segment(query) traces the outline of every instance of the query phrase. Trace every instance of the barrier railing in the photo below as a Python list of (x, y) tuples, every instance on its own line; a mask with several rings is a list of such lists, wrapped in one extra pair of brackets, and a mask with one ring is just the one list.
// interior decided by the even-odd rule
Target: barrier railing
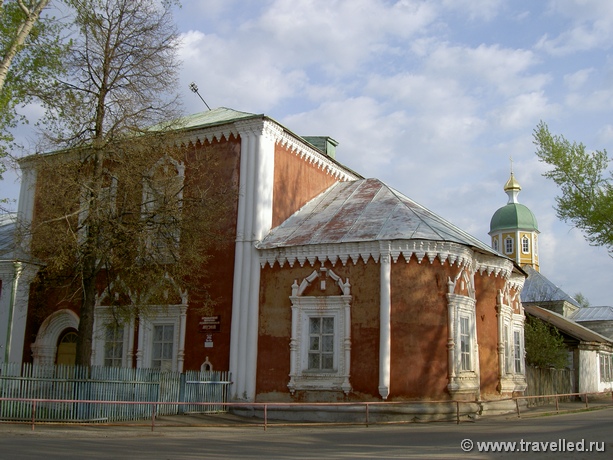
[[(515, 401), (517, 417), (521, 419), (520, 401), (537, 398), (555, 398), (556, 413), (560, 413), (559, 398), (566, 397), (580, 397), (586, 409), (589, 409), (589, 398), (600, 397), (610, 397), (610, 403), (613, 404), (613, 391), (605, 392), (575, 393), (533, 396), (522, 396), (492, 400), (469, 401), (465, 400), (417, 401), (340, 402), (334, 403), (312, 403), (250, 402), (241, 403), (235, 402), (208, 402), (118, 401), (83, 400), (49, 399), (11, 398), (0, 397), (0, 402), (11, 401), (26, 404), (31, 404), (31, 420), (22, 423), (27, 423), (31, 425), (31, 430), (35, 429), (36, 424), (49, 424), (48, 420), (37, 419), (37, 407), (43, 404), (52, 403), (59, 404), (82, 403), (101, 405), (133, 405), (147, 406), (151, 415), (151, 431), (155, 430), (157, 418), (161, 408), (167, 405), (182, 406), (187, 406), (192, 410), (198, 412), (206, 412), (197, 409), (202, 406), (213, 406), (226, 409), (235, 408), (261, 411), (263, 415), (262, 421), (258, 423), (250, 422), (245, 425), (262, 426), (265, 432), (271, 424), (269, 417), (270, 409), (304, 410), (305, 408), (332, 407), (348, 407), (361, 408), (364, 417), (362, 421), (327, 422), (323, 424), (366, 425), (388, 423), (408, 423), (408, 421), (392, 422), (372, 422), (371, 417), (372, 407), (381, 407), (408, 406), (418, 404), (443, 404), (455, 406), (454, 417), (456, 424), (460, 424), (462, 415), (468, 415), (472, 412), (466, 410), (462, 411), (462, 406), (475, 405), (483, 405), (489, 403), (498, 403), (502, 401)], [(293, 425), (301, 425), (305, 422), (276, 422), (274, 426)], [(63, 421), (64, 424), (75, 423)], [(312, 426), (317, 423), (307, 423)], [(87, 423), (77, 422), (82, 425)]]

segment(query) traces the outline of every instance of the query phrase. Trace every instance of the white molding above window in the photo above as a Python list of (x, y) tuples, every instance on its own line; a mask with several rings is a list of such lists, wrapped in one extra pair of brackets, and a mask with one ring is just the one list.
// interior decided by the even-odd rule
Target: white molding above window
[[(292, 287), (292, 334), (290, 342), (290, 381), (288, 385), (291, 394), (298, 390), (314, 390), (343, 391), (346, 395), (351, 391), (350, 376), (350, 350), (351, 344), (350, 333), (351, 327), (350, 304), (352, 298), (349, 294), (350, 286), (348, 280), (344, 283), (335, 273), (330, 270), (323, 269), (314, 272), (299, 285), (296, 281)], [(333, 370), (317, 370), (309, 369), (309, 325), (311, 318), (332, 318), (334, 325), (333, 352)], [(321, 290), (325, 290), (325, 278), (330, 277), (339, 287), (342, 294), (333, 296), (302, 296), (305, 290), (322, 272), (326, 272), (326, 277), (321, 276), (320, 283)]]

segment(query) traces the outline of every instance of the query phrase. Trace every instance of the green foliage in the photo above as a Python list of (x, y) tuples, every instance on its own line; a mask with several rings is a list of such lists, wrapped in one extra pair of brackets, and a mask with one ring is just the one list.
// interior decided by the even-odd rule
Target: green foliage
[[(37, 16), (37, 12), (48, 3), (48, 0), (7, 0), (0, 3), (0, 57), (2, 66), (0, 70), (7, 69), (6, 74), (0, 72), (0, 157), (5, 157), (13, 147), (14, 140), (11, 130), (21, 123), (27, 123), (26, 119), (18, 113), (18, 108), (34, 100), (44, 94), (50, 83), (63, 70), (63, 59), (70, 45), (62, 36), (64, 25), (53, 17), (46, 15)], [(35, 21), (33, 26), (27, 35), (23, 33), (24, 25), (29, 18)], [(24, 7), (29, 11), (29, 15), (24, 11)], [(0, 166), (0, 178), (3, 171)]]
[(567, 365), (567, 350), (564, 344), (563, 338), (557, 328), (550, 326), (540, 319), (528, 316), (526, 321), (524, 330), (525, 338), (526, 362), (531, 365), (544, 368), (548, 367), (563, 368)]
[(568, 141), (562, 136), (552, 135), (545, 123), (541, 122), (534, 131), (534, 142), (537, 147), (536, 156), (553, 168), (543, 175), (553, 180), (559, 187), (561, 195), (556, 198), (556, 211), (559, 218), (574, 225), (582, 231), (590, 244), (606, 247), (611, 255), (613, 251), (613, 176), (609, 169), (610, 162), (606, 150), (587, 152), (584, 144)]
[(580, 307), (585, 308), (590, 307), (590, 302), (582, 293), (578, 292), (574, 295), (574, 298), (579, 305)]

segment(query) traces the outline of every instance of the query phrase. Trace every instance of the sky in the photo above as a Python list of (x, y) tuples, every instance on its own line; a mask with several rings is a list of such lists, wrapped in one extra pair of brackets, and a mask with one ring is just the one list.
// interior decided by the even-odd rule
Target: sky
[[(613, 304), (613, 260), (604, 248), (589, 246), (581, 232), (556, 217), (554, 207), (558, 189), (543, 173), (549, 168), (536, 158), (533, 132), (540, 120), (546, 122), (551, 132), (585, 144), (588, 149), (613, 151), (613, 2), (596, 0), (184, 0), (174, 15), (182, 36), (180, 87), (186, 115), (206, 110), (206, 106), (187, 86), (194, 81), (208, 105), (267, 115), (299, 135), (327, 135), (338, 141), (336, 159), (365, 177), (376, 177), (489, 245), (489, 223), (494, 212), (508, 201), (503, 189), (512, 169), (522, 189), (518, 199), (536, 215), (540, 231), (539, 252), (541, 273), (571, 296), (581, 292), (593, 306)], [(3, 196), (18, 198), (18, 181), (10, 172), (0, 184)]]

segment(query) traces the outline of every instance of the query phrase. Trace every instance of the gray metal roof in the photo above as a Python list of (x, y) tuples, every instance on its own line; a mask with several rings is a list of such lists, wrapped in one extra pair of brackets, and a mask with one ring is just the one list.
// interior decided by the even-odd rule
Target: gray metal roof
[(223, 107), (222, 107), (186, 116), (181, 118), (178, 122), (179, 126), (183, 129), (189, 129), (222, 124), (242, 119), (258, 117), (264, 117), (264, 115), (258, 115), (250, 113), (238, 111)]
[(525, 306), (525, 312), (542, 320), (554, 326), (560, 331), (565, 333), (579, 340), (586, 342), (592, 342), (612, 344), (611, 340), (557, 313), (534, 305)]
[(607, 306), (600, 306), (598, 307), (585, 307), (578, 309), (575, 313), (572, 318), (573, 320), (578, 322), (599, 321), (613, 321), (613, 307)]
[(257, 246), (262, 249), (319, 244), (395, 240), (410, 240), (414, 239), (453, 242), (468, 246), (501, 257), (499, 253), (495, 252), (487, 245), (377, 179), (376, 178), (337, 183), (308, 203), (263, 239)]
[(542, 302), (548, 302), (565, 301), (579, 307), (577, 301), (553, 283), (542, 274), (530, 266), (523, 267), (528, 275), (521, 292), (521, 299), (523, 303)]

